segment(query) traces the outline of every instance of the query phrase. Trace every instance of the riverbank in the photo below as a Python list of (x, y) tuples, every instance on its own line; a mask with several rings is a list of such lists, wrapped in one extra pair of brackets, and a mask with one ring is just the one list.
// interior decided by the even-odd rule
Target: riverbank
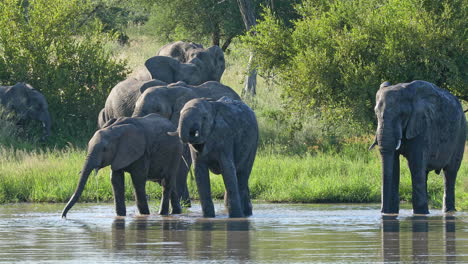
[[(301, 156), (287, 156), (260, 151), (255, 162), (249, 183), (252, 198), (268, 202), (309, 203), (378, 203), (380, 199), (380, 159), (377, 151), (367, 151), (365, 145), (356, 143), (344, 146), (339, 153), (321, 153), (319, 149), (317, 153)], [(25, 202), (66, 202), (76, 187), (80, 171), (86, 154), (83, 150), (70, 148), (63, 150), (53, 150), (38, 152), (30, 152), (1, 148), (0, 153), (0, 203)], [(97, 175), (91, 175), (79, 202), (92, 202), (109, 201), (113, 199), (109, 175), (109, 166), (99, 171)], [(467, 159), (466, 155), (456, 184), (456, 201), (458, 210), (468, 210), (468, 172)], [(429, 175), (428, 188), (431, 208), (440, 208), (443, 195), (443, 177), (432, 172)], [(412, 189), (409, 171), (405, 163), (402, 159), (400, 193), (402, 202), (410, 202)], [(222, 200), (224, 192), (222, 177), (218, 175), (211, 175), (212, 197)], [(150, 200), (160, 199), (161, 187), (157, 184), (149, 182), (146, 187)], [(189, 174), (188, 183), (190, 192), (194, 200), (198, 198), (195, 181)], [(129, 175), (126, 179), (126, 200), (133, 200), (133, 191)]]

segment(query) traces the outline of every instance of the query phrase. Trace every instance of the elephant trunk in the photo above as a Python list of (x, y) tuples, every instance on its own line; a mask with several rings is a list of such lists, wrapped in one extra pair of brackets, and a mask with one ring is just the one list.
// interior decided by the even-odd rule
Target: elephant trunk
[(45, 140), (49, 135), (50, 137), (51, 131), (51, 118), (49, 114), (47, 114), (45, 118), (41, 120), (43, 125), (43, 130), (44, 128), (42, 139)]
[(384, 214), (397, 214), (399, 210), (399, 155), (395, 151), (387, 152), (381, 151), (382, 165), (382, 183), (381, 200), (382, 204), (381, 211)]
[(400, 124), (392, 125), (388, 122), (379, 122), (376, 135), (376, 142), (380, 147), (381, 151), (390, 152), (397, 150), (401, 147), (402, 131)]
[(90, 174), (94, 168), (95, 167), (90, 165), (90, 158), (88, 157), (82, 170), (80, 173), (80, 177), (77, 188), (76, 189), (73, 195), (65, 207), (62, 213), (62, 218), (65, 218), (67, 213), (74, 205), (77, 201), (81, 195), (83, 191)]
[(185, 118), (181, 117), (179, 123), (179, 135), (182, 141), (182, 142), (187, 143), (194, 144), (198, 143), (200, 136), (200, 125), (197, 123), (191, 121), (187, 118)]

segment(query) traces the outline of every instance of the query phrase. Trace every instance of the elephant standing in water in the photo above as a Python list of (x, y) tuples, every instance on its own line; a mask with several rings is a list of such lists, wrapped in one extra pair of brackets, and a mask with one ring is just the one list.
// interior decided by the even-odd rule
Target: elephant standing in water
[(399, 158), (400, 154), (406, 157), (411, 174), (413, 191), (412, 195), (413, 213), (418, 214), (428, 214), (427, 178), (429, 171), (435, 170), (438, 175), (443, 169), (445, 180), (445, 190), (443, 208), (445, 212), (455, 211), (455, 183), (458, 171), (462, 161), (466, 137), (466, 119), (459, 101), (455, 96), (431, 83), (423, 81), (412, 81), (414, 82), (391, 85), (387, 82), (383, 83), (377, 93), (375, 111), (378, 121), (378, 125), (375, 142), (371, 147), (378, 145), (381, 153), (382, 163), (382, 214), (397, 214), (399, 210), (399, 179), (400, 169)]
[(175, 129), (175, 125), (168, 120), (156, 114), (151, 114), (143, 117), (112, 119), (101, 129), (96, 132), (89, 142), (87, 158), (82, 169), (78, 187), (63, 211), (62, 217), (66, 217), (67, 213), (80, 197), (90, 174), (93, 170), (98, 170), (107, 166), (111, 165), (111, 179), (114, 195), (116, 212), (118, 216), (126, 216), (124, 178), (124, 171), (131, 174), (138, 209), (140, 214), (149, 214), (145, 187), (147, 181), (155, 181), (160, 183), (163, 188), (161, 203), (159, 214), (165, 215), (169, 213), (169, 200), (172, 207), (172, 214), (181, 213), (181, 208), (175, 186), (177, 172), (181, 159), (182, 143), (177, 139), (166, 134)]
[[(186, 102), (192, 99), (204, 97), (216, 100), (223, 96), (227, 96), (240, 101), (239, 95), (229, 87), (215, 81), (210, 81), (198, 86), (191, 86), (181, 82), (164, 86), (158, 86), (149, 88), (144, 91), (135, 104), (135, 110), (132, 116), (144, 116), (151, 113), (156, 113), (171, 120), (175, 126), (179, 123), (180, 112)], [(180, 196), (182, 201), (185, 205), (190, 206), (190, 197), (186, 183), (188, 171), (191, 164), (191, 159), (188, 147), (184, 147), (184, 158), (187, 163), (186, 165), (184, 161), (179, 169), (179, 174), (177, 178), (177, 191)]]
[(229, 217), (237, 217), (250, 216), (252, 212), (248, 182), (256, 154), (258, 142), (258, 126), (254, 112), (243, 102), (224, 97), (216, 101), (209, 101), (205, 99), (193, 99), (186, 103), (182, 110), (177, 131), (168, 134), (178, 135), (183, 142), (189, 144), (195, 170), (195, 175), (204, 217), (214, 217), (215, 215), (211, 194), (209, 175), (209, 170), (216, 174), (222, 174), (226, 190), (225, 200), (229, 213)]
[(0, 86), (0, 102), (8, 111), (12, 111), (16, 113), (20, 121), (29, 119), (32, 120), (37, 120), (43, 123), (43, 134), (41, 139), (44, 140), (50, 135), (51, 127), (51, 118), (48, 109), (48, 104), (44, 95), (30, 85), (25, 83), (20, 82), (12, 86)]

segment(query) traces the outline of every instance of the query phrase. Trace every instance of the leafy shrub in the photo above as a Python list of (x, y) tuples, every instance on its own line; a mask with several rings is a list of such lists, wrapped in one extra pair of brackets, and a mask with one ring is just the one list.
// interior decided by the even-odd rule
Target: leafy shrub
[(418, 79), (429, 81), (449, 90), (459, 97), (468, 99), (467, 51), (467, 0), (412, 0), (318, 1), (306, 0), (295, 8), (302, 18), (294, 21), (294, 29), (288, 32), (284, 25), (267, 12), (263, 20), (253, 29), (258, 34), (254, 36), (249, 34), (243, 37), (244, 42), (254, 48), (256, 55), (256, 63), (261, 73), (275, 76), (283, 89), (283, 98), (290, 112), (303, 113), (307, 111), (317, 113), (328, 121), (339, 121), (347, 126), (354, 126), (369, 129), (374, 119), (373, 106), (375, 102), (375, 94), (380, 84), (385, 80), (394, 83), (407, 82)]
[(19, 81), (27, 82), (40, 91), (46, 96), (53, 121), (53, 134), (56, 141), (61, 142), (66, 142), (72, 138), (77, 138), (80, 133), (84, 131), (88, 134), (96, 128), (96, 118), (98, 113), (103, 106), (108, 93), (115, 84), (124, 78), (128, 71), (124, 61), (117, 60), (106, 50), (105, 45), (115, 36), (102, 33), (102, 24), (97, 20), (83, 21), (84, 14), (88, 14), (92, 7), (90, 0), (72, 0), (68, 1), (52, 0), (31, 0), (27, 1), (5, 0), (0, 3), (0, 76), (2, 84), (13, 84)]

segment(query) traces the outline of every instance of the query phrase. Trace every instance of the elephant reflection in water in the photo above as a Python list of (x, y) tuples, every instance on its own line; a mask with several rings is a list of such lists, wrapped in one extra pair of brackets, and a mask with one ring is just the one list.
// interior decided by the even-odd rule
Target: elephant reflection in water
[(112, 248), (117, 252), (134, 247), (142, 252), (150, 252), (156, 257), (175, 257), (198, 260), (200, 259), (217, 260), (227, 259), (246, 260), (250, 260), (250, 221), (243, 219), (238, 219), (234, 220), (226, 219), (211, 221), (202, 220), (194, 222), (185, 221), (178, 219), (153, 219), (146, 217), (140, 217), (126, 224), (125, 218), (116, 218), (112, 225)]
[[(384, 262), (393, 262), (408, 261), (402, 258), (403, 253), (400, 249), (400, 241), (405, 241), (405, 238), (400, 239), (401, 232), (400, 221), (396, 216), (390, 216), (382, 218), (382, 249)], [(430, 257), (431, 253), (429, 250), (429, 218), (426, 216), (415, 216), (410, 218), (411, 224), (411, 228), (412, 238), (411, 236), (412, 249), (411, 253), (413, 262), (424, 263), (431, 261)], [(444, 228), (444, 236), (442, 240), (440, 240), (445, 246), (445, 254), (447, 262), (456, 262), (456, 250), (455, 221), (455, 217), (451, 216), (446, 216), (443, 218)]]

